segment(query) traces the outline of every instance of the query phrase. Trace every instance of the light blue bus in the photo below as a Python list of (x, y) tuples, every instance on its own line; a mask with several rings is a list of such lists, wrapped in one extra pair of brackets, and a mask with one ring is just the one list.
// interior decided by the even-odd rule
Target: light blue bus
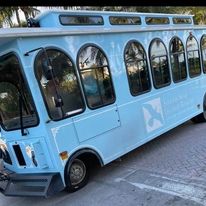
[(28, 28), (1, 29), (0, 34), (0, 106), (1, 130), (0, 145), (4, 168), (2, 169), (0, 178), (1, 191), (4, 195), (13, 196), (49, 196), (64, 189), (73, 192), (85, 186), (88, 181), (89, 173), (96, 163), (103, 166), (171, 129), (190, 119), (195, 122), (205, 122), (206, 98), (206, 26), (195, 26), (191, 15), (112, 12), (76, 11), (50, 11), (42, 14), (35, 19), (28, 20)]

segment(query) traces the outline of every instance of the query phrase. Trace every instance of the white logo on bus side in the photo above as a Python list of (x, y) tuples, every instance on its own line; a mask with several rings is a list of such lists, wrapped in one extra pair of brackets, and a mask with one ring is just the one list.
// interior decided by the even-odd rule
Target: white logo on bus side
[(164, 120), (163, 116), (162, 107), (161, 103), (160, 98), (156, 98), (143, 104), (143, 111), (145, 123), (147, 132), (151, 132), (163, 126)]

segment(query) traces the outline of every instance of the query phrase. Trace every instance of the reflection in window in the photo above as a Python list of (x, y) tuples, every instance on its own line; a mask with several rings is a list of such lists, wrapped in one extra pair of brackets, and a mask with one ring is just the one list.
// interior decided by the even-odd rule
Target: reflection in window
[(146, 24), (150, 25), (148, 24), (169, 24), (170, 23), (169, 18), (165, 17), (147, 17), (145, 18)]
[(89, 16), (85, 15), (79, 16), (73, 15), (75, 16), (67, 15), (60, 15), (60, 23), (63, 25), (102, 25), (104, 24), (103, 19), (101, 16)]
[(136, 17), (122, 16), (114, 16), (112, 17), (113, 16), (109, 17), (110, 23), (113, 25), (139, 25), (141, 24), (141, 20), (140, 17)]
[(128, 77), (130, 88), (132, 95), (137, 95), (147, 91), (150, 90), (150, 81), (148, 69), (148, 66), (146, 58), (146, 54), (142, 46), (137, 42), (129, 42), (126, 47), (125, 54), (125, 60)]
[(168, 85), (170, 82), (171, 81), (170, 76), (168, 63), (168, 59), (166, 49), (163, 43), (160, 39), (156, 39), (152, 41), (150, 45), (150, 55), (151, 67), (153, 75), (154, 85), (158, 88)]
[(110, 104), (114, 102), (115, 100), (114, 90), (112, 84), (111, 77), (107, 60), (105, 56), (100, 49), (94, 46), (87, 46), (80, 51), (78, 61), (80, 72), (82, 79), (85, 92), (85, 95), (87, 99), (88, 105), (91, 108), (95, 108)]
[[(47, 60), (44, 52), (40, 52), (36, 58), (35, 65), (36, 72), (38, 80), (39, 80), (40, 84), (50, 115), (52, 119), (57, 120), (83, 111), (83, 107), (84, 107), (81, 94), (80, 89), (74, 67), (72, 63), (68, 57), (62, 52), (58, 50), (54, 49), (48, 49), (47, 54), (50, 60), (53, 70), (53, 74), (54, 78), (49, 80), (46, 77), (43, 68), (43, 66)], [(63, 106), (57, 106), (56, 103), (59, 95), (63, 101)]]
[[(6, 130), (12, 130), (20, 128), (20, 111), (22, 111), (22, 119), (23, 127), (25, 128), (33, 126), (36, 126), (38, 122), (38, 118), (36, 112), (34, 108), (34, 103), (30, 94), (27, 86), (22, 74), (19, 62), (16, 56), (12, 54), (4, 56), (0, 58), (0, 66), (1, 64), (0, 71), (0, 119), (3, 126)], [(21, 96), (21, 103), (22, 107), (21, 109), (19, 102)]]
[(189, 18), (185, 17), (177, 17), (173, 18), (173, 23), (176, 24), (191, 24), (192, 22), (191, 18), (187, 17)]
[(201, 50), (202, 54), (203, 68), (204, 73), (206, 73), (206, 35), (203, 35), (201, 39)]
[(182, 42), (179, 38), (175, 37), (176, 38), (173, 38), (170, 44), (170, 49), (171, 65), (172, 73), (174, 82), (177, 82), (186, 79), (187, 75), (186, 68), (185, 56), (183, 43)]
[(194, 77), (198, 75), (200, 75), (201, 71), (200, 60), (198, 46), (197, 40), (193, 37), (195, 36), (189, 36), (187, 42), (187, 52), (188, 64), (190, 77)]

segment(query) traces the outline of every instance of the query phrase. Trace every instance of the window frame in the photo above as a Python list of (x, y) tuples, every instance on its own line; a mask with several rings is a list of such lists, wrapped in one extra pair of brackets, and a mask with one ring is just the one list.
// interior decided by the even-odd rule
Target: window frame
[[(113, 82), (112, 74), (111, 71), (110, 66), (107, 55), (106, 54), (102, 48), (98, 45), (93, 43), (87, 43), (85, 44), (78, 49), (78, 52), (76, 58), (76, 63), (80, 78), (83, 91), (83, 92), (87, 106), (89, 109), (94, 110), (110, 105), (114, 104), (116, 101), (116, 97), (115, 88)], [(88, 46), (95, 47), (101, 51), (105, 57), (107, 61), (107, 66), (110, 77), (111, 84), (113, 91), (114, 99), (111, 103), (107, 104), (105, 104), (95, 107), (90, 107), (87, 97), (85, 87), (83, 81), (83, 79), (81, 73), (81, 69), (79, 67), (79, 58), (80, 54), (82, 51), (83, 50), (87, 47), (90, 47)]]
[[(172, 20), (173, 24), (178, 25), (184, 24), (191, 25), (192, 23), (192, 19), (189, 17), (173, 17)], [(181, 21), (181, 20), (186, 21), (184, 23), (178, 22), (178, 20)]]
[[(148, 51), (149, 57), (150, 67), (152, 75), (152, 77), (154, 88), (158, 89), (166, 87), (170, 85), (172, 81), (171, 78), (172, 80), (171, 76), (170, 65), (168, 54), (167, 47), (166, 48), (165, 44), (161, 38), (154, 38), (150, 41), (149, 48), (149, 53)], [(166, 56), (168, 65), (168, 69), (170, 80), (168, 83), (163, 84), (159, 86), (156, 85), (155, 81), (155, 77), (152, 64), (151, 53), (151, 47), (153, 42), (157, 40), (161, 41), (165, 49), (166, 53), (167, 54), (163, 56)], [(159, 57), (163, 57), (161, 56), (156, 56)]]
[(73, 60), (69, 54), (64, 50), (60, 48), (52, 46), (44, 47), (44, 48), (46, 51), (51, 50), (56, 50), (63, 53), (66, 57), (68, 57), (71, 62), (73, 66), (75, 75), (76, 75), (77, 81), (80, 91), (80, 95), (82, 100), (83, 106), (82, 111), (68, 115), (62, 118), (58, 119), (53, 119), (51, 115), (50, 110), (45, 97), (44, 92), (42, 88), (41, 84), (37, 75), (36, 63), (38, 56), (42, 54), (44, 52), (41, 50), (38, 52), (37, 53), (34, 59), (33, 66), (34, 64), (34, 72), (36, 79), (37, 82), (41, 93), (41, 96), (44, 102), (44, 106), (46, 107), (47, 113), (51, 121), (58, 122), (56, 121), (61, 121), (61, 120), (69, 118), (80, 114), (84, 112), (86, 108), (85, 106), (84, 95), (83, 96), (81, 81), (80, 81), (78, 76), (78, 72), (75, 65)]
[[(40, 124), (40, 120), (38, 112), (36, 106), (34, 98), (31, 91), (30, 87), (28, 83), (28, 80), (24, 71), (22, 61), (21, 63), (21, 59), (17, 52), (13, 51), (12, 51), (10, 52), (9, 52), (0, 56), (0, 58), (14, 55), (17, 59), (19, 63), (19, 68), (23, 79), (25, 84), (25, 86), (28, 90), (28, 94), (29, 94), (33, 103), (33, 108), (36, 115), (37, 121), (37, 123), (32, 126), (29, 126), (23, 127), (24, 129), (36, 127)], [(11, 129), (6, 129), (3, 124), (1, 120), (0, 123), (0, 124), (3, 130), (6, 131), (14, 131), (22, 129), (20, 128), (22, 127)]]
[[(124, 58), (124, 62), (127, 76), (129, 89), (130, 90), (130, 94), (133, 96), (137, 96), (150, 92), (152, 88), (151, 78), (149, 64), (146, 51), (142, 44), (138, 41), (135, 39), (131, 40), (129, 40), (126, 44), (124, 48), (124, 54), (123, 52)], [(137, 93), (133, 93), (131, 88), (130, 85), (130, 80), (128, 71), (126, 63), (126, 57), (125, 59), (126, 55), (125, 56), (126, 52), (126, 51), (128, 47), (131, 43), (135, 43), (139, 44), (142, 48), (145, 54), (146, 59), (145, 57), (145, 59), (141, 59), (141, 61), (144, 60), (146, 61), (148, 71), (149, 81), (149, 89), (145, 91)]]
[[(187, 64), (189, 75), (190, 78), (194, 78), (200, 76), (202, 73), (201, 63), (200, 56), (200, 48), (198, 42), (196, 38), (193, 34), (189, 34), (188, 38), (187, 36), (186, 45), (186, 50), (187, 60)], [(190, 71), (189, 61), (188, 56), (188, 52), (194, 52), (197, 51), (198, 52), (200, 67), (200, 73), (195, 75), (191, 76)], [(197, 48), (198, 47), (196, 50), (188, 51), (187, 47), (188, 39), (192, 36), (194, 38), (197, 44)]]
[[(113, 15), (109, 16), (109, 23), (112, 25), (116, 25), (114, 26), (118, 25), (116, 26), (120, 25), (124, 25), (122, 26), (127, 25), (133, 26), (142, 25), (142, 21), (140, 16), (111, 16)], [(122, 24), (112, 23), (111, 19), (113, 18), (129, 18), (127, 19), (132, 18), (136, 18), (141, 22), (139, 23), (132, 23), (134, 24), (128, 23), (123, 24), (121, 23)]]
[[(206, 38), (206, 34), (204, 34), (201, 36), (200, 43), (200, 49), (201, 53), (200, 51), (201, 55), (201, 59), (202, 67), (202, 71), (205, 75), (206, 73), (206, 67), (204, 70), (204, 62), (203, 55), (202, 42), (203, 38)], [(206, 51), (206, 46), (205, 49)], [(205, 59), (205, 61), (206, 61), (206, 60)]]
[[(169, 17), (159, 17), (155, 16), (157, 17), (153, 16), (145, 16), (145, 23), (148, 25), (170, 25), (170, 21)], [(152, 23), (148, 22), (148, 18), (149, 20), (150, 18), (156, 20), (156, 21), (160, 20), (164, 20), (164, 19), (168, 22), (164, 23), (158, 23), (156, 22)]]
[[(90, 14), (82, 15), (70, 15), (72, 14), (68, 15), (66, 14), (63, 14), (59, 15), (59, 23), (63, 26), (100, 26), (104, 25), (104, 20), (103, 16), (99, 15), (88, 15)], [(96, 17), (101, 18), (102, 22), (101, 24), (94, 24), (96, 23), (88, 24), (90, 23), (84, 24), (79, 24), (81, 23), (73, 24), (66, 24), (62, 23), (61, 18), (62, 17)]]
[[(170, 63), (172, 78), (173, 82), (176, 83), (182, 82), (188, 79), (188, 68), (186, 56), (185, 49), (183, 42), (178, 36), (173, 36), (170, 41), (169, 45), (169, 49)], [(170, 49), (172, 41), (176, 38), (178, 38), (181, 42), (183, 46), (184, 51), (180, 53), (181, 52), (176, 52), (179, 54), (184, 54), (185, 63), (186, 71), (186, 78), (176, 81), (175, 82), (174, 78), (171, 62), (171, 57), (174, 53), (171, 52)], [(178, 62), (179, 64), (179, 61)]]

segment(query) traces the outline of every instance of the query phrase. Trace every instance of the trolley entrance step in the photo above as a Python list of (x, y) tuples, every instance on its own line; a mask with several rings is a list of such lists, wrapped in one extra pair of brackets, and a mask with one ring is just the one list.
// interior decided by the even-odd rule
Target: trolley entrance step
[(64, 186), (61, 177), (59, 173), (48, 173), (44, 174), (12, 174), (7, 181), (7, 184), (4, 190), (5, 191), (1, 191), (4, 195), (9, 196), (40, 196), (47, 197), (52, 195), (64, 189)]

